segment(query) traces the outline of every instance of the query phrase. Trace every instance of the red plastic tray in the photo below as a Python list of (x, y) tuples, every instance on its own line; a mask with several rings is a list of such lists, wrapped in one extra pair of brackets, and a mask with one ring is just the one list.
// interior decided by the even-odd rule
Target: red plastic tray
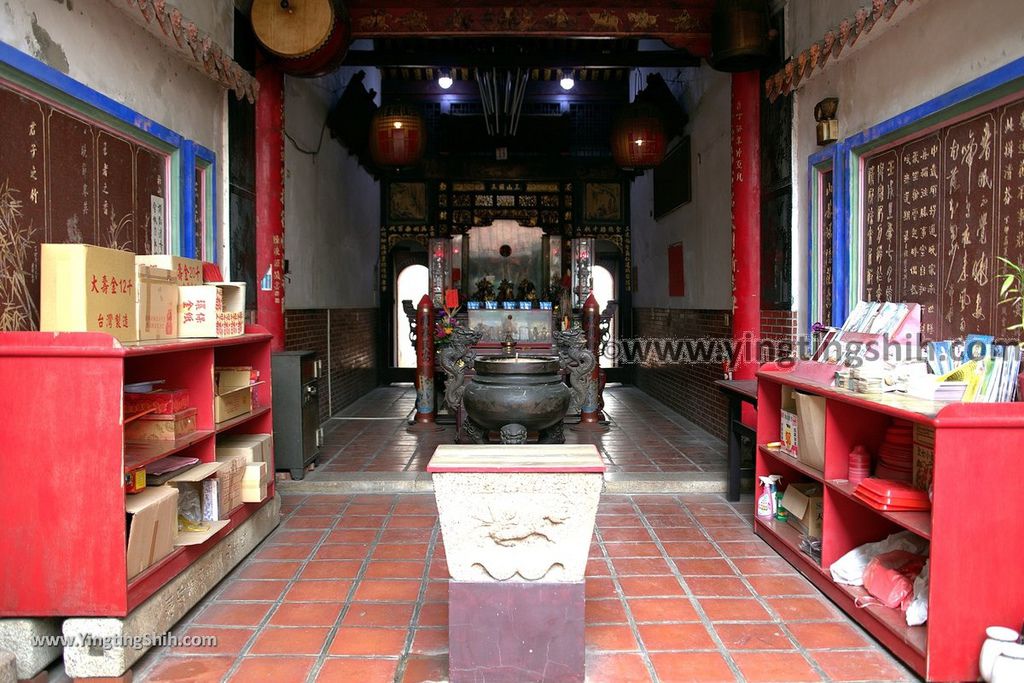
[(859, 488), (854, 491), (854, 497), (866, 503), (871, 507), (879, 510), (896, 512), (897, 511), (926, 511), (930, 509), (930, 503), (926, 505), (922, 506), (918, 504), (908, 505), (883, 503), (872, 497), (861, 492)]
[(867, 478), (860, 483), (854, 493), (857, 497), (873, 505), (882, 509), (924, 510), (929, 509), (931, 505), (927, 493), (906, 483), (892, 480), (875, 478)]

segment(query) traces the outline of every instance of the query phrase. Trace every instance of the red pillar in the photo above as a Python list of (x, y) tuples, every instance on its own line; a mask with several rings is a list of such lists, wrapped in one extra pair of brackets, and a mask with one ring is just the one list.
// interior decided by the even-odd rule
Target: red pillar
[(584, 400), (581, 410), (579, 429), (605, 429), (600, 423), (603, 418), (601, 410), (602, 402), (602, 373), (599, 361), (600, 335), (600, 328), (599, 324), (600, 308), (592, 291), (582, 307), (582, 325), (586, 338), (588, 350), (594, 355), (595, 363), (592, 373), (590, 390)]
[(272, 334), (271, 349), (275, 351), (284, 349), (284, 294), (283, 271), (284, 249), (284, 188), (283, 179), (284, 157), (284, 115), (283, 74), (272, 65), (262, 65), (257, 68), (256, 76), (260, 89), (256, 105), (255, 157), (256, 169), (255, 190), (256, 232), (257, 322)]
[(429, 295), (424, 294), (417, 307), (417, 337), (416, 344), (417, 356), (416, 379), (416, 406), (415, 423), (433, 428), (436, 414), (434, 377), (435, 373), (435, 348), (433, 331), (435, 323), (435, 314), (434, 305)]
[(740, 345), (740, 353), (733, 374), (734, 379), (752, 379), (757, 369), (757, 340), (760, 335), (760, 114), (760, 77), (757, 70), (732, 74), (731, 103), (732, 179), (732, 210), (733, 244), (732, 262), (733, 280), (733, 341)]

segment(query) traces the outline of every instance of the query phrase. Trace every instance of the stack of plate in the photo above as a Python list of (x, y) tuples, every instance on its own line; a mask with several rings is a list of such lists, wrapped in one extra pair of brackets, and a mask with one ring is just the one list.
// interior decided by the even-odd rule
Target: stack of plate
[(879, 478), (911, 483), (913, 479), (913, 436), (911, 423), (903, 421), (894, 421), (887, 430), (878, 454), (878, 463), (875, 469), (875, 476)]
[(858, 446), (853, 449), (849, 455), (848, 472), (848, 479), (851, 484), (857, 484), (871, 475), (871, 457), (868, 451), (862, 446)]
[(914, 511), (931, 509), (927, 493), (904, 483), (876, 478), (868, 478), (861, 482), (854, 491), (854, 496), (877, 509), (887, 511)]

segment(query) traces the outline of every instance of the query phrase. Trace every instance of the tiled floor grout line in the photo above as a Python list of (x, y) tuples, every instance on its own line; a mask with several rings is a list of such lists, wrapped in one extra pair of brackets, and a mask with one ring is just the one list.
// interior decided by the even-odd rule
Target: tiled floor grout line
[[(313, 683), (317, 680), (329, 653), (331, 647), (343, 620), (351, 610), (360, 584), (372, 560), (373, 556), (398, 504), (399, 496), (392, 495), (388, 512), (379, 516), (383, 518), (374, 538), (368, 545), (367, 551), (347, 593), (343, 606), (335, 620), (334, 624), (329, 628), (326, 640), (317, 659), (307, 677), (307, 683)], [(343, 518), (340, 514), (335, 526)], [(352, 508), (353, 504), (350, 500), (348, 508)]]
[[(292, 578), (286, 581), (285, 589), (280, 594), (271, 607), (237, 654), (233, 663), (221, 678), (222, 683), (230, 680), (241, 666), (245, 658), (282, 603), (287, 593), (301, 574), (303, 569), (312, 559), (341, 519), (346, 511), (351, 505), (351, 501), (346, 501), (336, 516), (332, 524), (324, 530), (320, 540), (314, 544), (306, 558), (299, 562), (299, 566)], [(255, 559), (257, 550), (263, 546), (267, 538), (248, 557), (246, 562), (239, 564), (230, 576), (259, 560)], [(309, 496), (298, 506), (286, 517), (282, 517), (281, 524), (295, 517), (300, 508), (309, 499)]]
[(599, 528), (595, 523), (595, 532), (601, 552), (621, 605), (623, 606), (630, 629), (636, 641), (642, 660), (652, 683), (658, 683), (659, 679), (654, 668), (650, 655), (640, 635), (638, 625), (620, 582), (616, 571), (609, 555)]
[(425, 560), (420, 586), (406, 639), (399, 662), (394, 679), (395, 683), (401, 682), (408, 664), (409, 658), (412, 654), (411, 650), (418, 627), (418, 620), (426, 599), (426, 594), (429, 587), (431, 566), (435, 559), (436, 544), (440, 534), (440, 523), (438, 519), (432, 529)]
[[(668, 562), (671, 573), (678, 581), (688, 596), (695, 611), (701, 622), (718, 648), (736, 680), (742, 681), (746, 680), (743, 675), (732, 655), (713, 626), (713, 622), (705, 611), (698, 598), (690, 589), (688, 584), (662, 543), (660, 538), (648, 519), (646, 513), (642, 512), (634, 497), (630, 496), (630, 501), (636, 514), (640, 517), (642, 523), (652, 538), (662, 555), (662, 559)], [(680, 506), (684, 507), (676, 496), (666, 496)]]

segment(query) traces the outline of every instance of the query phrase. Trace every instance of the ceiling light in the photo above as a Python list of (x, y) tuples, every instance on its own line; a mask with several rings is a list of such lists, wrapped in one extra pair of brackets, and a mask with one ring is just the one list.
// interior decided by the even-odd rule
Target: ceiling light
[(453, 79), (449, 70), (447, 69), (442, 69), (439, 71), (438, 84), (442, 89), (446, 90), (450, 88), (453, 84)]
[(569, 91), (573, 88), (575, 83), (572, 70), (564, 70), (560, 72), (561, 76), (560, 80), (560, 84), (563, 90)]

